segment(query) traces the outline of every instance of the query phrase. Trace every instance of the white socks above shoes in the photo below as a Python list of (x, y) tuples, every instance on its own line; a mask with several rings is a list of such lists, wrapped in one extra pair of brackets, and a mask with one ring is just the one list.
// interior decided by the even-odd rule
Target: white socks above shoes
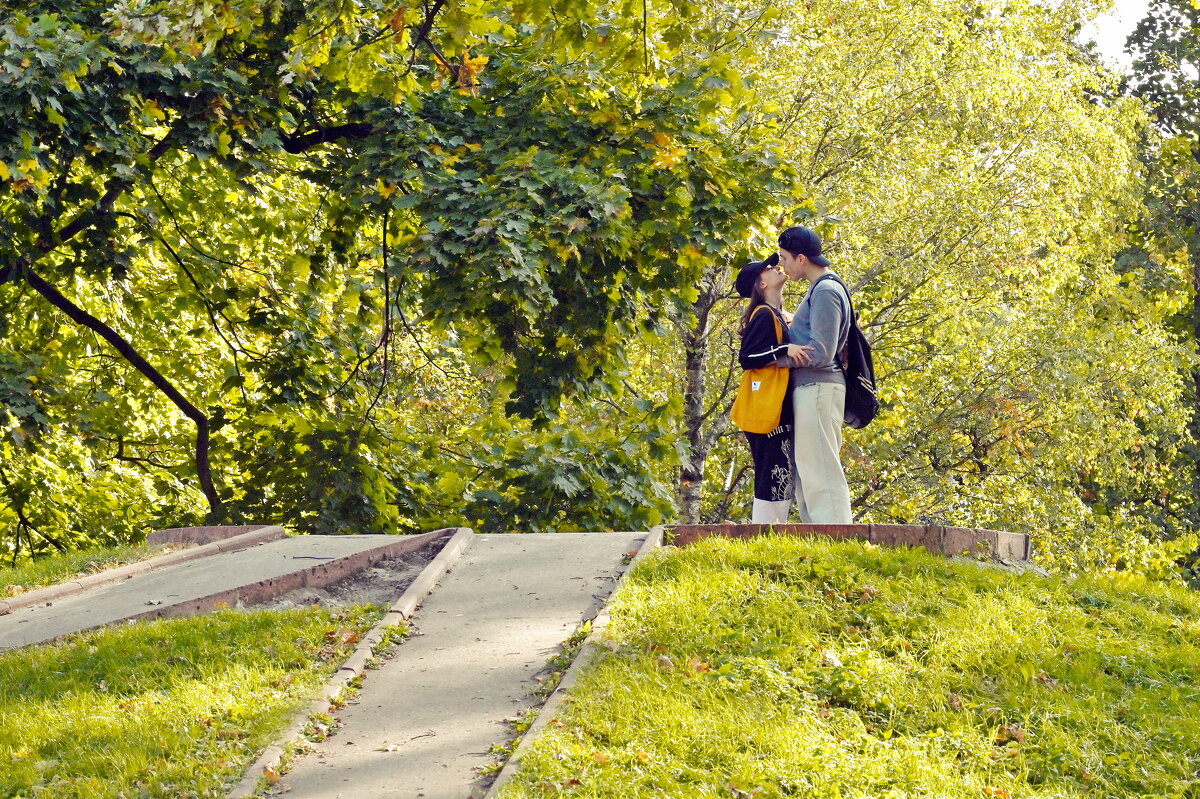
[(793, 500), (770, 501), (753, 498), (751, 523), (764, 523), (768, 524), (787, 523)]

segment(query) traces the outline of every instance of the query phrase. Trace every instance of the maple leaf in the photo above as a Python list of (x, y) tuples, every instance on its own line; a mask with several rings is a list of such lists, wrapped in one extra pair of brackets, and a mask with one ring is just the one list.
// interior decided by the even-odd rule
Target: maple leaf
[(402, 34), (406, 27), (405, 16), (405, 7), (400, 5), (388, 20), (388, 26), (394, 30), (398, 35)]
[(468, 51), (462, 54), (462, 62), (457, 69), (457, 78), (459, 86), (477, 95), (478, 77), (489, 60), (488, 56), (471, 56)]

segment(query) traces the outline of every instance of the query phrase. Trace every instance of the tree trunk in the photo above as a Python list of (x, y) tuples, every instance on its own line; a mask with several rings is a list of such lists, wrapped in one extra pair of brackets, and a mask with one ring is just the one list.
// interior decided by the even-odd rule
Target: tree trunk
[(198, 480), (209, 505), (211, 522), (224, 520), (225, 514), (223, 506), (212, 479), (209, 458), (209, 422), (208, 417), (186, 399), (178, 390), (116, 331), (69, 300), (55, 287), (40, 277), (30, 267), (21, 271), (25, 281), (52, 305), (61, 311), (78, 324), (93, 331), (117, 350), (120, 355), (142, 374), (196, 425), (197, 431), (195, 453), (195, 463)]
[[(1191, 415), (1189, 427), (1193, 437), (1193, 447), (1198, 448), (1192, 459), (1192, 493), (1193, 501), (1200, 499), (1200, 370), (1193, 370), (1192, 377), (1194, 390)], [(1196, 252), (1192, 254), (1193, 288), (1191, 319), (1193, 330), (1193, 341), (1200, 349), (1200, 252)]]
[(678, 494), (681, 522), (687, 524), (699, 524), (707, 458), (716, 436), (708, 422), (715, 411), (723, 410), (724, 395), (707, 407), (710, 318), (712, 310), (725, 293), (716, 287), (724, 284), (725, 271), (719, 267), (712, 267), (704, 277), (699, 296), (692, 307), (694, 323), (681, 325), (685, 364), (685, 380), (683, 388), (683, 428), (688, 447), (681, 467)]
[(705, 392), (707, 372), (706, 316), (697, 315), (699, 320), (694, 327), (685, 328), (683, 335), (685, 356), (685, 382), (683, 392), (684, 429), (687, 442), (687, 451), (681, 467), (678, 497), (682, 524), (695, 524), (699, 521), (702, 492), (708, 448), (703, 433)]

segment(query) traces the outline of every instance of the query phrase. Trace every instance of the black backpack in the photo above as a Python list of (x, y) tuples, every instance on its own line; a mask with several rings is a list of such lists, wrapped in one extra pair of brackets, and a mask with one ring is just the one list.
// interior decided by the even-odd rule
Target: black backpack
[[(839, 354), (839, 365), (843, 370), (846, 382), (846, 393), (844, 413), (844, 424), (860, 430), (870, 423), (878, 413), (879, 405), (870, 344), (858, 326), (852, 302), (850, 302), (850, 318), (846, 343)], [(843, 288), (849, 301), (850, 292), (845, 283), (835, 274), (829, 274), (817, 280), (812, 287), (828, 277), (837, 281)]]

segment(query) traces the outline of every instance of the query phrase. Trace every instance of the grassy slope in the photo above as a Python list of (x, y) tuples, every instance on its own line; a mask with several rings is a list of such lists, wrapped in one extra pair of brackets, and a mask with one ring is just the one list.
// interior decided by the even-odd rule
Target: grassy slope
[(324, 609), (244, 612), (225, 610), (189, 619), (169, 619), (103, 629), (68, 637), (62, 642), (0, 653), (0, 796), (93, 799), (116, 797), (225, 797), (227, 786), (276, 735), (350, 651), (383, 610), (363, 607), (334, 612)]
[(502, 796), (689, 797), (1200, 797), (1200, 594), (1115, 579), (1049, 579), (945, 560), (920, 551), (875, 549), (861, 544), (771, 537), (748, 542), (713, 540), (651, 558), (633, 572), (614, 603), (609, 633), (618, 648), (584, 675), (562, 717), (540, 736)]

